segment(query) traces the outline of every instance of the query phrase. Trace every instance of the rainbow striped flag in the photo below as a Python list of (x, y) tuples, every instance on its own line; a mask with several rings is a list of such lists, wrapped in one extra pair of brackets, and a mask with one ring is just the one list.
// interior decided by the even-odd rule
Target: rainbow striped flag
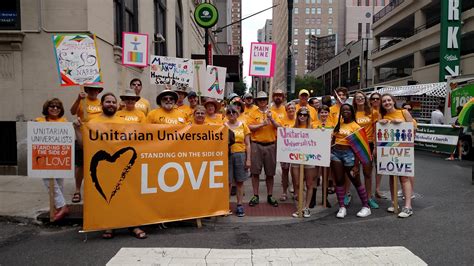
[(362, 163), (366, 164), (370, 162), (372, 157), (371, 153), (368, 139), (364, 128), (360, 128), (359, 130), (348, 136), (346, 138), (357, 156)]
[(128, 56), (128, 61), (139, 63), (143, 62), (143, 53), (139, 52), (137, 52), (129, 51)]

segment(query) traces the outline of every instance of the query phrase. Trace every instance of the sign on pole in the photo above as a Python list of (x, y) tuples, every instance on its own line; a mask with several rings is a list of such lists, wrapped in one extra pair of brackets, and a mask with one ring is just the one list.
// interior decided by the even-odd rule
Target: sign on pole
[(74, 146), (75, 134), (72, 123), (48, 122), (27, 122), (27, 150), (28, 176), (38, 178), (74, 178)]
[(405, 123), (396, 124), (390, 123), (383, 125), (379, 123), (376, 124), (377, 156), (377, 173), (384, 175), (407, 176), (414, 176), (415, 172), (414, 157), (414, 137), (413, 123), (409, 122), (403, 122)]
[(102, 83), (101, 71), (99, 62), (99, 58), (94, 34), (59, 34), (52, 36), (54, 46), (55, 56), (61, 86), (72, 86), (92, 84), (98, 84)]
[(199, 77), (201, 85), (200, 86), (201, 92), (201, 96), (209, 97), (217, 99), (222, 99), (224, 98), (226, 74), (226, 67), (220, 67), (216, 66), (208, 65), (202, 76)]
[(461, 42), (461, 10), (462, 0), (446, 0), (439, 3), (441, 4), (440, 41), (440, 48), (439, 57), (440, 61), (439, 66), (439, 81), (444, 81), (449, 77), (455, 77), (460, 75), (460, 64)]
[(250, 55), (249, 76), (272, 77), (274, 76), (274, 71), (276, 56), (276, 43), (267, 43), (251, 42)]
[(152, 55), (150, 59), (150, 80), (151, 84), (162, 85), (175, 85), (179, 89), (185, 90), (189, 87), (193, 86), (193, 70), (194, 66), (192, 60), (184, 58), (176, 58), (172, 57), (156, 56)]
[(144, 34), (128, 32), (123, 32), (122, 37), (122, 64), (125, 65), (140, 67), (146, 67), (148, 64), (148, 34)]
[(327, 129), (323, 130), (319, 129), (311, 129), (291, 128), (279, 127), (277, 130), (278, 135), (277, 140), (277, 161), (281, 162), (329, 167), (330, 165), (330, 151), (332, 130)]
[(446, 153), (450, 154), (453, 153), (457, 146), (460, 130), (461, 132), (462, 128), (455, 128), (450, 125), (419, 124), (418, 125), (415, 136), (415, 148), (422, 150), (434, 151)]

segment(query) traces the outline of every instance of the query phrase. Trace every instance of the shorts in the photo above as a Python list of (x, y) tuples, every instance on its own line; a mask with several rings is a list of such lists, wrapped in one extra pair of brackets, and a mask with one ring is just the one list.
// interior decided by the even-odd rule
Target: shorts
[(350, 167), (354, 166), (355, 162), (355, 157), (353, 152), (352, 149), (343, 149), (345, 150), (333, 148), (331, 151), (331, 161), (337, 161), (342, 162), (345, 167)]
[(251, 156), (252, 160), (251, 169), (251, 175), (260, 175), (263, 167), (266, 176), (274, 176), (276, 169), (276, 143), (267, 144), (263, 145), (252, 141), (251, 146)]
[(78, 167), (82, 167), (84, 163), (84, 154), (83, 149), (76, 141), (75, 146), (75, 166)]
[(238, 152), (236, 153), (229, 153), (228, 172), (229, 180), (229, 184), (230, 182), (231, 184), (234, 179), (236, 182), (244, 182), (248, 177), (247, 170), (246, 172), (245, 166), (246, 154), (243, 152)]
[[(304, 165), (304, 169), (316, 168), (315, 167), (314, 165)], [(292, 168), (296, 168), (300, 166), (300, 164), (293, 164), (292, 162), (291, 166)]]

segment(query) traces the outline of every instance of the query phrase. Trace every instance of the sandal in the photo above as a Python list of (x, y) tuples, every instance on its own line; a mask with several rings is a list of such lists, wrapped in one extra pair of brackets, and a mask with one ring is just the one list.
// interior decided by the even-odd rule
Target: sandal
[(78, 192), (77, 192), (73, 194), (72, 202), (74, 203), (78, 203), (81, 202), (81, 194)]
[(114, 237), (114, 233), (113, 230), (107, 230), (102, 234), (102, 238), (105, 239), (112, 239)]
[(286, 193), (284, 193), (280, 196), (279, 200), (282, 201), (286, 201), (288, 198)]
[(138, 227), (136, 227), (131, 230), (131, 234), (137, 238), (138, 239), (146, 239), (147, 237), (146, 233)]

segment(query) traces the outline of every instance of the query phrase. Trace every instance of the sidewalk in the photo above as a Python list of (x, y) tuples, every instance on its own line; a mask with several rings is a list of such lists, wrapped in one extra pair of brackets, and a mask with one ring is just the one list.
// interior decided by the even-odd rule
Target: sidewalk
[[(11, 220), (26, 221), (36, 223), (40, 222), (37, 218), (41, 213), (41, 220), (47, 220), (49, 208), (49, 198), (46, 188), (43, 183), (42, 179), (32, 178), (24, 176), (0, 176), (0, 217)], [(256, 224), (266, 222), (289, 223), (300, 222), (307, 219), (297, 218), (291, 217), (291, 214), (296, 211), (297, 204), (289, 194), (286, 202), (279, 202), (279, 207), (273, 207), (266, 203), (266, 185), (262, 175), (260, 181), (260, 204), (254, 207), (249, 207), (248, 202), (253, 195), (251, 181), (249, 178), (244, 185), (244, 198), (246, 217), (238, 217), (233, 214), (226, 217), (220, 217), (212, 221), (213, 224), (226, 225), (237, 223), (254, 223)], [(71, 200), (74, 192), (74, 179), (66, 179), (64, 183), (64, 189), (66, 201), (72, 205), (71, 214), (65, 218), (64, 223), (77, 223), (82, 217), (82, 204), (71, 204)], [(331, 209), (325, 209), (322, 205), (321, 187), (318, 187), (317, 196), (317, 206), (311, 210), (311, 220), (325, 215), (336, 210), (334, 207)], [(273, 197), (278, 200), (282, 192), (281, 183), (281, 170), (279, 166), (275, 177)], [(235, 207), (236, 197), (232, 196), (230, 200), (232, 208), (231, 211), (235, 212)], [(335, 199), (335, 195), (329, 195), (329, 201), (334, 205)], [(67, 222), (67, 219), (75, 220)]]

